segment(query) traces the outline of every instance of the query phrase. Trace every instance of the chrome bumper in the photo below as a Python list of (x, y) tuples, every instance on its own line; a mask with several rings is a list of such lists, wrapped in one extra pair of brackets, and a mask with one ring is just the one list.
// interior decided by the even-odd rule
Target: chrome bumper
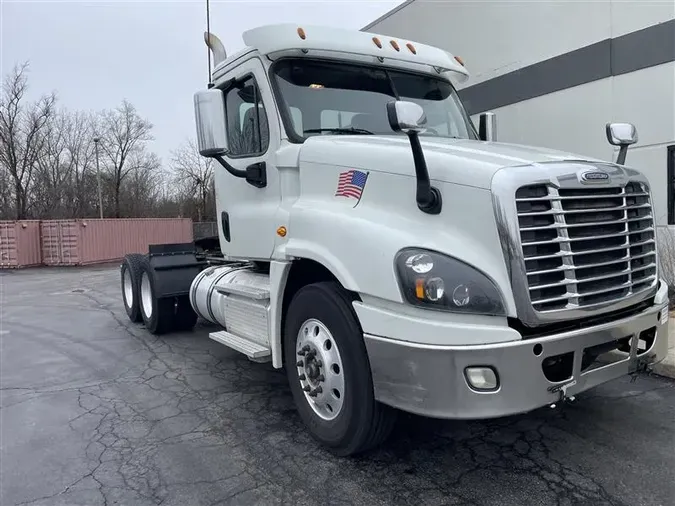
[[(555, 402), (638, 370), (643, 366), (663, 360), (667, 354), (668, 333), (667, 287), (662, 283), (654, 305), (637, 315), (588, 328), (540, 338), (485, 345), (463, 346), (446, 346), (419, 344), (366, 334), (364, 336), (371, 366), (375, 395), (379, 401), (405, 411), (436, 418), (473, 419), (490, 418), (526, 412)], [(587, 348), (615, 342), (629, 338), (630, 352), (612, 351), (615, 362), (582, 370), (582, 358)], [(498, 373), (499, 387), (491, 392), (477, 391), (470, 387), (465, 376), (465, 368), (475, 366), (490, 366)], [(546, 378), (542, 365), (545, 359), (573, 352), (572, 365), (566, 380), (552, 381)], [(644, 349), (638, 336), (655, 328), (654, 341)]]

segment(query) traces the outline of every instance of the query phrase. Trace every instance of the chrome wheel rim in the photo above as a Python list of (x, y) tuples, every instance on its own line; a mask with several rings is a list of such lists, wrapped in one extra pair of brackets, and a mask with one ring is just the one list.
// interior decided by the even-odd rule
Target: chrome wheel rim
[(296, 340), (297, 372), (301, 388), (309, 405), (318, 416), (325, 420), (334, 420), (341, 411), (344, 401), (345, 388), (344, 383), (344, 373), (340, 353), (336, 342), (331, 333), (323, 323), (315, 319), (309, 319), (301, 326)]
[(134, 301), (133, 287), (130, 273), (129, 269), (125, 269), (123, 275), (123, 294), (125, 303), (128, 308), (132, 308)]
[(153, 310), (152, 305), (152, 291), (148, 275), (145, 271), (144, 273), (143, 271), (141, 281), (141, 304), (144, 315), (149, 319), (152, 315)]

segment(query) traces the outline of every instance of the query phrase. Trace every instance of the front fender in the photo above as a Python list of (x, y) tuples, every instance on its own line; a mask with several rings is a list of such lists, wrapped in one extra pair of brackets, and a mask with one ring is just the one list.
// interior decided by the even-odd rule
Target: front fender
[(333, 193), (303, 195), (295, 202), (290, 211), (288, 235), (283, 243), (278, 245), (277, 254), (289, 258), (307, 258), (320, 263), (330, 270), (346, 289), (362, 294), (394, 302), (403, 302), (396, 277), (394, 259), (397, 252), (406, 247), (419, 247), (437, 251), (469, 263), (492, 278), (503, 293), (507, 314), (515, 316), (515, 307), (498, 235), (489, 191), (471, 187), (463, 187), (445, 183), (433, 182), (442, 192), (444, 205), (441, 214), (433, 216), (424, 213), (416, 207), (414, 192), (414, 179), (378, 173), (370, 173), (367, 191), (360, 202), (342, 197), (333, 197)]
[(304, 258), (315, 261), (323, 266), (332, 273), (344, 288), (356, 292), (361, 291), (358, 283), (348, 265), (323, 244), (300, 238), (290, 239), (284, 249), (286, 257)]

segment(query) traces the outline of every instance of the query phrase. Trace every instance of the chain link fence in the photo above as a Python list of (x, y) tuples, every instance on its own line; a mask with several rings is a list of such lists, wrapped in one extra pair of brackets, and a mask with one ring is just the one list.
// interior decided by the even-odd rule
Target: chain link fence
[(218, 236), (217, 222), (193, 222), (193, 235), (195, 240), (197, 240), (206, 237)]

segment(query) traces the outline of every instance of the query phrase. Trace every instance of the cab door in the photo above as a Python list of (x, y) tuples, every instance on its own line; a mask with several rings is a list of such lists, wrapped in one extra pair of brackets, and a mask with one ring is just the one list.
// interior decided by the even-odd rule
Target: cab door
[(277, 169), (274, 165), (274, 155), (280, 144), (280, 125), (269, 83), (263, 64), (258, 57), (252, 57), (223, 76), (227, 84), (223, 87), (228, 141), (228, 153), (222, 157), (235, 169), (243, 170), (261, 163), (266, 176), (266, 185), (262, 187), (255, 186), (243, 178), (233, 176), (223, 167), (216, 165), (215, 182), (220, 241), (223, 254), (228, 258), (267, 260), (271, 257), (275, 240), (275, 215), (280, 203), (280, 195)]

